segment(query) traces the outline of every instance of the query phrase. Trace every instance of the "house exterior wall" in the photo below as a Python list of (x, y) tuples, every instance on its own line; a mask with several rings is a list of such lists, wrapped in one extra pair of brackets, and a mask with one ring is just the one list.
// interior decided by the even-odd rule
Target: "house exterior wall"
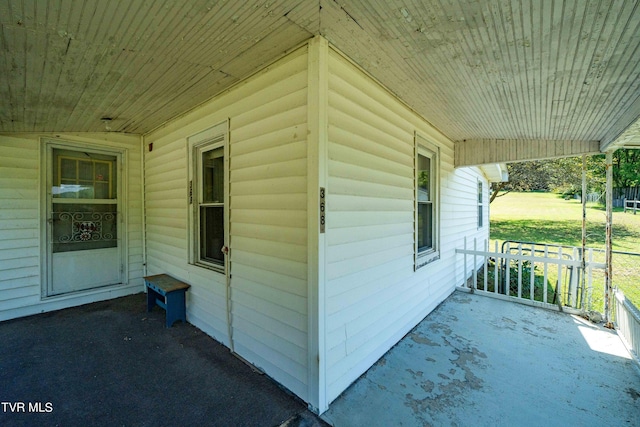
[[(145, 152), (147, 262), (149, 274), (168, 273), (191, 284), (187, 297), (187, 316), (189, 321), (228, 346), (305, 400), (308, 393), (307, 234), (307, 51), (306, 45), (195, 110), (144, 137), (146, 146), (153, 142), (153, 149)], [(188, 192), (188, 138), (228, 119), (229, 127), (229, 284), (225, 274), (189, 263), (190, 239)]]
[[(64, 135), (30, 134), (0, 135), (0, 320), (24, 316), (116, 297), (143, 291), (142, 196), (142, 175), (140, 137), (107, 133), (103, 134), (72, 134)], [(45, 208), (42, 196), (43, 175), (41, 157), (44, 138), (57, 141), (71, 142), (78, 146), (113, 148), (124, 151), (127, 180), (126, 185), (127, 214), (126, 223), (127, 236), (126, 243), (126, 260), (127, 282), (123, 284), (60, 296), (44, 298), (42, 289), (46, 266), (43, 256), (45, 219), (42, 212)]]
[[(129, 279), (141, 291), (142, 275), (167, 273), (192, 285), (187, 295), (187, 319), (269, 375), (321, 411), (461, 283), (464, 277), (455, 277), (456, 247), (461, 247), (464, 238), (488, 237), (488, 200), (484, 193), (484, 227), (477, 228), (478, 181), (488, 188), (487, 180), (478, 168), (454, 168), (454, 144), (319, 37), (193, 111), (184, 114), (140, 139), (114, 135), (107, 142), (101, 137), (60, 136), (64, 139), (127, 147), (129, 223)], [(0, 137), (0, 201), (11, 208), (0, 210), (0, 234), (6, 242), (0, 250), (0, 316), (7, 312), (3, 307), (29, 307), (41, 311), (39, 279), (42, 229), (40, 183), (40, 140), (33, 136)], [(190, 218), (189, 183), (191, 177), (190, 138), (225, 122), (228, 129), (228, 274), (195, 265), (192, 259), (193, 232)], [(439, 149), (439, 259), (415, 270), (415, 182), (416, 134)], [(319, 233), (318, 188), (326, 188), (326, 231)], [(85, 302), (118, 295), (93, 292)], [(50, 305), (48, 310), (82, 302), (62, 299), (63, 305)], [(144, 231), (142, 226), (144, 193)]]
[[(331, 50), (329, 57), (327, 204), (326, 258), (325, 263), (326, 390), (327, 404), (332, 401), (438, 304), (452, 292), (463, 279), (454, 277), (455, 248), (460, 247), (465, 237), (488, 237), (488, 220), (479, 230), (477, 221), (478, 179), (487, 187), (486, 179), (476, 168), (454, 169), (454, 144), (337, 52)], [(414, 137), (416, 133), (438, 147), (440, 154), (440, 258), (414, 271), (414, 157)]]

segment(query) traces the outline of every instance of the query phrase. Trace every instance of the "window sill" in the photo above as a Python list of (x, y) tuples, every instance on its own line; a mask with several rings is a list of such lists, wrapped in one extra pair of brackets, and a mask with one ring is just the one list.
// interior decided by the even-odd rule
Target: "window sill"
[(419, 269), (440, 259), (440, 255), (439, 251), (431, 251), (431, 252), (420, 254), (416, 258), (414, 271), (417, 271)]
[(194, 262), (196, 263), (192, 263), (192, 265), (216, 272), (221, 274), (225, 274), (225, 270), (224, 266), (213, 265), (209, 264)]

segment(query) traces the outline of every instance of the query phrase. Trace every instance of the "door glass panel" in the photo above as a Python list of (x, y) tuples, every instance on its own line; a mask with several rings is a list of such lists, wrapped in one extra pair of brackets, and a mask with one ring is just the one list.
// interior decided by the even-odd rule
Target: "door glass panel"
[[(53, 149), (53, 169), (51, 221), (51, 238), (53, 253), (110, 248), (117, 247), (117, 207), (116, 156), (71, 150)], [(78, 199), (73, 201), (64, 199)]]
[(117, 212), (115, 204), (77, 204), (59, 203), (54, 205), (54, 210), (52, 214), (52, 243), (54, 253), (117, 247)]

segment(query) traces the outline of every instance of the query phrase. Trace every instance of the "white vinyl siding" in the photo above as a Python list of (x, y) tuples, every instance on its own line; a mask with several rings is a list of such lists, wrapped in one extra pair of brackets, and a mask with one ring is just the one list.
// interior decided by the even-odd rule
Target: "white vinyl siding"
[[(153, 151), (146, 152), (147, 248), (149, 274), (168, 273), (191, 284), (187, 297), (187, 316), (189, 321), (225, 344), (302, 398), (308, 395), (307, 276), (307, 50), (303, 47), (195, 110), (147, 136), (146, 144), (153, 143)], [(228, 291), (225, 274), (189, 264), (188, 225), (188, 149), (187, 138), (225, 120), (229, 120), (229, 261), (230, 287)], [(228, 317), (232, 323), (233, 344), (229, 341)], [(227, 318), (227, 297), (229, 293), (231, 312)]]
[(22, 139), (0, 136), (0, 221), (0, 321), (4, 316), (1, 312), (39, 303), (41, 291), (40, 283), (39, 178), (39, 145), (37, 140), (26, 141)]
[[(453, 276), (455, 257), (454, 250), (470, 232), (477, 233), (477, 170), (453, 170), (453, 144), (374, 81), (337, 53), (331, 49), (329, 67), (329, 120), (326, 255), (326, 317), (327, 400), (332, 401), (453, 290), (457, 282)], [(440, 160), (439, 194), (441, 209), (439, 248), (441, 258), (414, 272), (414, 214), (415, 206), (414, 155), (414, 135), (415, 131), (438, 147)]]
[(41, 135), (50, 139), (74, 143), (78, 146), (105, 147), (125, 150), (127, 216), (126, 221), (127, 236), (126, 259), (127, 283), (119, 287), (109, 287), (51, 299), (42, 299), (42, 276), (45, 272), (41, 251), (43, 247), (43, 221), (40, 209), (44, 209), (41, 200), (41, 136), (32, 134), (18, 134), (11, 136), (0, 136), (0, 320), (69, 307), (142, 291), (143, 260), (142, 241), (142, 219), (141, 157), (140, 138), (132, 136), (95, 134), (70, 135)]
[(298, 395), (304, 397), (307, 393), (307, 228), (306, 118), (306, 55), (299, 57), (305, 61), (286, 65), (290, 71), (289, 82), (270, 98), (256, 100), (247, 111), (231, 118), (230, 147), (231, 270), (233, 335), (235, 348), (237, 352), (264, 369)]

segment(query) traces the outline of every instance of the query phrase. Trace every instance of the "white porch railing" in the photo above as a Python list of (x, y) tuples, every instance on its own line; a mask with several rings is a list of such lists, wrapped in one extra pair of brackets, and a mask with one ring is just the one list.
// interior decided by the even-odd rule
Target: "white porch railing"
[(487, 241), (481, 242), (481, 246), (475, 238), (470, 248), (465, 238), (464, 248), (455, 251), (463, 256), (463, 270), (466, 281), (465, 286), (477, 291), (503, 298), (512, 299), (518, 302), (560, 310), (573, 308), (587, 310), (590, 301), (594, 269), (605, 269), (605, 264), (594, 262), (593, 249), (586, 250), (586, 261), (583, 269), (580, 249), (544, 244), (526, 244), (520, 243), (513, 245), (507, 243), (500, 251), (497, 241), (493, 251), (489, 250)]
[(615, 288), (614, 295), (615, 322), (618, 330), (618, 334), (626, 341), (626, 344), (635, 358), (637, 363), (640, 363), (640, 311), (630, 301), (626, 299), (622, 291)]

